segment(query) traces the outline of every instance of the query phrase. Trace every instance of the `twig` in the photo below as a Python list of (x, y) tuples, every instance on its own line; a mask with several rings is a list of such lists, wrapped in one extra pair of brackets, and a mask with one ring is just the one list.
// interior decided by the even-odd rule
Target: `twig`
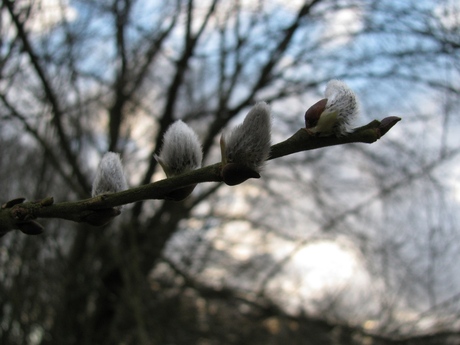
[[(222, 182), (221, 170), (223, 164), (217, 163), (174, 177), (165, 179), (116, 193), (102, 195), (80, 201), (55, 203), (52, 197), (37, 201), (25, 202), (23, 198), (13, 200), (6, 203), (0, 208), (0, 236), (14, 229), (18, 229), (28, 234), (40, 234), (44, 229), (33, 220), (40, 218), (56, 218), (87, 223), (97, 226), (105, 224), (121, 213), (117, 207), (140, 201), (152, 199), (163, 199), (172, 191), (205, 182)], [(298, 152), (316, 149), (329, 146), (351, 143), (372, 143), (378, 140), (392, 128), (401, 119), (397, 117), (388, 117), (380, 121), (375, 120), (365, 126), (358, 128), (352, 133), (346, 136), (340, 137), (331, 136), (327, 137), (315, 137), (302, 128), (289, 138), (284, 141), (272, 146), (269, 159), (275, 159)]]

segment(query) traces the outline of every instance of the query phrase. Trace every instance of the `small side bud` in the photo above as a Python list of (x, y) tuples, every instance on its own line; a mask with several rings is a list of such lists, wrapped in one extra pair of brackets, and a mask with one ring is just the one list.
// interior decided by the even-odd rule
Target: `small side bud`
[(163, 139), (163, 146), (159, 155), (155, 155), (155, 159), (159, 162), (168, 177), (173, 177), (198, 168), (201, 167), (202, 159), (202, 149), (197, 134), (187, 125), (183, 121), (179, 120), (171, 125), (166, 132)]
[(92, 197), (104, 194), (120, 192), (128, 188), (122, 165), (119, 154), (112, 152), (107, 152), (102, 158), (97, 170), (96, 176), (93, 182), (92, 191)]
[[(239, 175), (243, 170), (246, 177), (240, 183), (249, 178), (260, 177), (259, 173), (263, 168), (265, 162), (269, 157), (271, 142), (271, 118), (269, 106), (264, 102), (259, 102), (250, 111), (242, 123), (227, 134), (222, 134), (220, 145), (221, 145), (222, 161), (223, 168), (222, 175), (225, 183), (235, 185), (237, 180), (241, 180), (241, 178), (230, 178), (230, 173), (238, 171)], [(225, 169), (228, 164), (233, 164), (230, 169)]]
[(54, 198), (52, 197), (47, 197), (37, 201), (35, 202), (41, 205), (39, 206), (45, 207), (50, 206), (54, 204)]
[(326, 98), (319, 101), (309, 108), (305, 114), (305, 120), (306, 130), (310, 133), (319, 136), (326, 136), (334, 134), (337, 136), (344, 136), (352, 131), (352, 123), (358, 114), (359, 108), (357, 97), (354, 93), (344, 82), (337, 80), (330, 80), (326, 86), (325, 95)]
[(16, 205), (23, 203), (26, 199), (24, 198), (17, 198), (12, 200), (5, 202), (7, 203), (2, 204), (1, 207), (2, 209), (11, 208)]

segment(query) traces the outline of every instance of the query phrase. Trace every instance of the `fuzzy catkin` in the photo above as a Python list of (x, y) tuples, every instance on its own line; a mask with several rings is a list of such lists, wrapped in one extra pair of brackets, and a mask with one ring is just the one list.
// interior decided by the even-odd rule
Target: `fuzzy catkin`
[(160, 154), (155, 156), (158, 162), (160, 163), (168, 177), (175, 176), (201, 167), (202, 159), (202, 149), (197, 134), (186, 124), (180, 120), (176, 120), (168, 129), (164, 135), (163, 140), (163, 145)]
[(230, 163), (235, 163), (242, 164), (258, 172), (262, 169), (265, 162), (269, 157), (271, 142), (271, 120), (270, 109), (267, 103), (263, 102), (259, 102), (249, 112), (243, 122), (229, 133), (223, 136), (225, 160)]
[(359, 106), (357, 98), (353, 91), (343, 82), (339, 80), (332, 80), (326, 85), (325, 96), (327, 98), (327, 102), (325, 110), (330, 113), (337, 112), (337, 122), (335, 130), (337, 135), (344, 135), (352, 131), (351, 125), (357, 116), (359, 110)]
[(92, 197), (104, 194), (111, 193), (119, 192), (127, 189), (128, 188), (122, 165), (119, 154), (112, 152), (107, 152), (103, 157), (100, 162), (97, 171), (96, 176), (93, 182), (92, 191)]

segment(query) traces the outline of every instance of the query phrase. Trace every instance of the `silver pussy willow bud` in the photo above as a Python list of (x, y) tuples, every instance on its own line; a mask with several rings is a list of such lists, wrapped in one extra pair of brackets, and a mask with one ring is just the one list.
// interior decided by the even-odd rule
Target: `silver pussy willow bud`
[(330, 80), (326, 86), (325, 95), (326, 98), (319, 101), (309, 108), (305, 114), (305, 122), (307, 131), (315, 135), (324, 136), (335, 134), (337, 136), (343, 136), (352, 131), (352, 124), (358, 114), (359, 106), (357, 98), (353, 91), (343, 82), (338, 80)]
[(197, 134), (187, 125), (179, 119), (170, 126), (164, 135), (163, 140), (163, 145), (159, 155), (154, 155), (155, 159), (159, 162), (168, 177), (176, 176), (181, 174), (201, 167), (202, 159), (202, 149)]
[(94, 178), (92, 189), (92, 195), (93, 197), (104, 194), (111, 193), (119, 192), (127, 189), (128, 188), (122, 165), (119, 154), (112, 152), (107, 152), (102, 158), (98, 167), (95, 179)]
[(260, 172), (269, 156), (271, 143), (271, 118), (269, 106), (264, 102), (259, 102), (253, 107), (247, 115), (242, 124), (233, 129), (230, 133), (222, 135), (221, 141), (222, 161), (224, 165), (230, 163), (241, 164), (256, 172)]

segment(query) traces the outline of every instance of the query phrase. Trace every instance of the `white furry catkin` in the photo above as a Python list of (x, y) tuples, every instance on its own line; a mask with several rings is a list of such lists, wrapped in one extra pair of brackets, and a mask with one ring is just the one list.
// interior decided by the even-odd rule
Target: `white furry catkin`
[(327, 98), (327, 102), (325, 111), (332, 112), (330, 113), (337, 112), (337, 122), (334, 131), (339, 135), (344, 135), (352, 131), (351, 125), (358, 113), (359, 107), (356, 95), (354, 93), (344, 82), (337, 80), (332, 80), (326, 85), (325, 96)]
[(263, 102), (259, 102), (252, 108), (242, 123), (235, 128), (228, 134), (223, 134), (221, 141), (222, 158), (224, 163), (234, 163), (241, 164), (257, 172), (261, 170), (269, 155), (271, 143), (271, 120), (270, 109), (267, 103)]
[(335, 134), (337, 136), (344, 136), (352, 131), (352, 123), (358, 113), (359, 108), (357, 98), (354, 93), (344, 82), (337, 80), (332, 80), (327, 83), (325, 94), (325, 98), (312, 105), (305, 113), (305, 120), (306, 130), (310, 133), (317, 136), (327, 136)]
[(202, 149), (197, 134), (187, 125), (182, 120), (176, 120), (168, 129), (164, 135), (163, 140), (163, 145), (159, 155), (154, 155), (155, 159), (159, 162), (168, 177), (176, 176), (178, 175), (201, 167), (202, 159)]
[(98, 167), (95, 179), (94, 178), (92, 189), (92, 197), (94, 197), (103, 194), (119, 192), (127, 189), (128, 187), (119, 155), (119, 154), (112, 152), (107, 152), (102, 158)]

